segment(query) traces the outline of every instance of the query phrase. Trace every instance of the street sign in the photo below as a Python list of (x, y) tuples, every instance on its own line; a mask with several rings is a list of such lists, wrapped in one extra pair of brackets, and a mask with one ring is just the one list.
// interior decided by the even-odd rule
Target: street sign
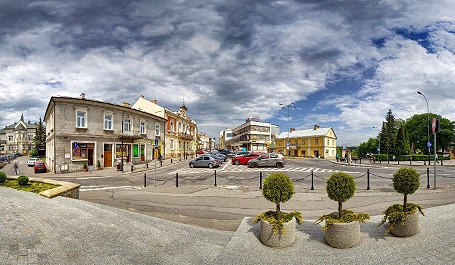
[(429, 148), (433, 145), (432, 144), (429, 140), (427, 143), (427, 147)]
[(380, 148), (377, 148), (377, 152), (380, 152)]
[(159, 140), (157, 139), (156, 138), (154, 144), (156, 149), (157, 147), (158, 149)]

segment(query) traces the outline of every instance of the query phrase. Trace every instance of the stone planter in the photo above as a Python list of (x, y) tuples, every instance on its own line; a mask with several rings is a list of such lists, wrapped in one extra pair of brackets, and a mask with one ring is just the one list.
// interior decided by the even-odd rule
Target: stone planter
[(419, 211), (417, 211), (413, 214), (408, 216), (405, 220), (403, 226), (401, 223), (397, 224), (392, 228), (390, 232), (395, 235), (401, 237), (405, 237), (412, 236), (420, 232), (419, 217)]
[(260, 239), (263, 244), (270, 247), (278, 248), (282, 248), (291, 246), (295, 241), (296, 234), (295, 231), (296, 223), (296, 219), (292, 217), (292, 220), (284, 224), (284, 229), (286, 234), (279, 233), (273, 234), (272, 229), (273, 231), (273, 225), (265, 221), (261, 220), (260, 223)]
[(325, 239), (328, 244), (333, 247), (338, 248), (350, 248), (355, 246), (359, 244), (361, 239), (360, 228), (360, 224), (357, 220), (349, 223), (336, 223), (329, 225), (325, 233)]

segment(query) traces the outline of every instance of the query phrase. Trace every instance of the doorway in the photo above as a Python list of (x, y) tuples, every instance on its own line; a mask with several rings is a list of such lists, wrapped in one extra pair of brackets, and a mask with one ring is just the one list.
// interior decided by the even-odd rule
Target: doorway
[(104, 144), (104, 167), (112, 167), (112, 144)]

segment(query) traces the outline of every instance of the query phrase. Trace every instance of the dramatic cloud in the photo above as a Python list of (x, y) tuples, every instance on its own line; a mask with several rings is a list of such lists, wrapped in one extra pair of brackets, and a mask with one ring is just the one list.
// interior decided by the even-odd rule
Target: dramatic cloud
[[(453, 1), (333, 1), (313, 0), (291, 1), (204, 1), (200, 0), (190, 1), (0, 1), (0, 126), (8, 125), (18, 120), (22, 112), (26, 120), (37, 120), (44, 114), (49, 98), (54, 95), (77, 96), (83, 92), (90, 98), (119, 104), (124, 101), (133, 103), (141, 94), (150, 99), (157, 99), (159, 104), (170, 109), (177, 109), (184, 100), (189, 110), (189, 115), (196, 120), (200, 131), (217, 137), (219, 130), (239, 126), (247, 117), (256, 116), (279, 125), (283, 131), (290, 127), (301, 129), (310, 128), (315, 124), (334, 127), (340, 143), (356, 144), (378, 133), (371, 127), (380, 126), (389, 108), (397, 118), (406, 119), (417, 113), (426, 112), (425, 100), (415, 92), (422, 91), (429, 100), (430, 111), (455, 121), (454, 91), (455, 79), (455, 25)], [(290, 110), (289, 123), (287, 113), (278, 103), (287, 104), (295, 101), (298, 108)]]

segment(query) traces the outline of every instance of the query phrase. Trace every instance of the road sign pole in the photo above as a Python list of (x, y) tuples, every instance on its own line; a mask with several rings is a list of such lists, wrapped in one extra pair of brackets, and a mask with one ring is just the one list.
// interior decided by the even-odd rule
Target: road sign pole
[(436, 151), (436, 132), (432, 134), (434, 134), (434, 189), (436, 189), (436, 180), (437, 176), (436, 167), (436, 160), (437, 156)]

